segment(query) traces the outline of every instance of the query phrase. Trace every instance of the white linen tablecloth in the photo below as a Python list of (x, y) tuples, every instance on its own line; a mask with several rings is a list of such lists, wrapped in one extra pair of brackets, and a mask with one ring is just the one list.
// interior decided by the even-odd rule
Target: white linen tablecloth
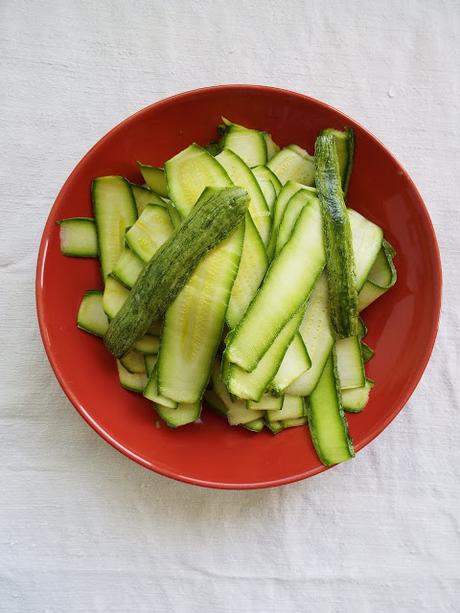
[[(365, 2), (268, 0), (220, 1), (1, 0), (0, 5), (0, 276), (0, 325), (2, 364), (0, 380), (0, 610), (10, 613), (83, 612), (325, 612), (460, 611), (459, 388), (460, 317), (459, 236), (460, 4), (454, 0)], [(36, 322), (34, 299), (34, 271), (41, 230), (58, 190), (78, 160), (108, 129), (135, 111), (170, 94), (200, 86), (233, 82), (271, 84), (307, 93), (342, 109), (377, 135), (401, 161), (416, 182), (430, 210), (442, 251), (445, 286), (440, 332), (430, 364), (411, 401), (389, 428), (354, 460), (312, 479), (277, 489), (243, 492), (213, 491), (180, 484), (143, 469), (112, 449), (84, 423), (61, 391), (44, 354)]]

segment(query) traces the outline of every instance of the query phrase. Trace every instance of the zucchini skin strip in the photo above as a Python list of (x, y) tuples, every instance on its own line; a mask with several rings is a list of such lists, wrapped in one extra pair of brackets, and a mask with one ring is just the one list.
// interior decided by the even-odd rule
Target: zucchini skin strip
[(345, 196), (349, 186), (354, 159), (355, 141), (354, 128), (347, 128), (342, 131), (329, 128), (322, 131), (321, 134), (327, 134), (332, 135), (335, 139), (336, 148), (338, 157), (341, 181), (342, 189)]
[(339, 165), (334, 135), (328, 134), (323, 134), (318, 137), (315, 147), (315, 175), (317, 191), (321, 206), (326, 256), (326, 266), (329, 290), (331, 322), (337, 338), (343, 338), (356, 335), (358, 327), (358, 305), (354, 266), (351, 229), (348, 217), (341, 185)]
[(104, 338), (105, 346), (118, 358), (128, 351), (135, 341), (146, 332), (152, 321), (159, 319), (169, 305), (181, 291), (205, 254), (230, 234), (242, 221), (247, 207), (248, 199), (247, 192), (237, 186), (223, 189), (207, 188), (190, 214), (177, 231), (164, 243), (147, 264), (138, 278), (125, 303), (112, 321)]

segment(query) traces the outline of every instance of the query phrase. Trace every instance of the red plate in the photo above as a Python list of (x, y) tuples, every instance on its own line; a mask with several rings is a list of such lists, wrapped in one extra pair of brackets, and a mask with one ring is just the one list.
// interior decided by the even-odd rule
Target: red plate
[(187, 92), (156, 103), (125, 120), (98, 142), (79, 163), (64, 185), (52, 209), (43, 233), (38, 259), (36, 285), (38, 317), (43, 341), (52, 367), (67, 396), (87, 422), (106, 440), (130, 458), (161, 474), (196, 485), (234, 489), (267, 487), (284, 484), (308, 477), (325, 470), (316, 457), (308, 432), (303, 428), (293, 428), (275, 436), (267, 432), (254, 434), (237, 427), (230, 428), (223, 419), (204, 408), (201, 422), (175, 430), (159, 424), (150, 401), (120, 388), (115, 363), (98, 339), (78, 330), (75, 325), (76, 314), (84, 290), (101, 287), (97, 261), (64, 258), (60, 253), (57, 220), (68, 217), (91, 215), (90, 182), (97, 175), (118, 174), (140, 182), (135, 160), (159, 165), (192, 142), (205, 144), (216, 137), (216, 126), (223, 115), (238, 123), (270, 131), (280, 146), (295, 142), (312, 152), (316, 135), (322, 128), (352, 126), (356, 129), (356, 157), (348, 198), (349, 205), (380, 225), (397, 252), (398, 284), (363, 314), (370, 333), (366, 341), (377, 353), (368, 366), (368, 375), (377, 382), (364, 414), (347, 416), (356, 450), (361, 449), (381, 432), (405, 405), (426, 367), (437, 332), (441, 295), (441, 271), (438, 247), (428, 212), (414, 184), (395, 158), (367, 131), (345, 115), (321, 102), (293, 92), (268, 87), (241, 85), (226, 85)]

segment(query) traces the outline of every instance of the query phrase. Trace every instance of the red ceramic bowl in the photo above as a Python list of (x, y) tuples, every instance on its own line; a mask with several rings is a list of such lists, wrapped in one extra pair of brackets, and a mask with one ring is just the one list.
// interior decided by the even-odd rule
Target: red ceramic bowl
[(229, 425), (205, 407), (200, 422), (175, 430), (159, 424), (151, 403), (143, 398), (120, 388), (114, 361), (98, 339), (77, 329), (74, 321), (84, 290), (101, 287), (98, 262), (64, 257), (60, 254), (57, 220), (68, 217), (91, 215), (90, 183), (95, 176), (118, 173), (140, 183), (136, 159), (158, 166), (193, 141), (205, 144), (216, 137), (216, 126), (223, 115), (241, 124), (269, 131), (281, 146), (294, 142), (312, 151), (315, 138), (322, 128), (353, 126), (356, 132), (356, 157), (348, 198), (349, 205), (380, 225), (397, 252), (398, 284), (363, 313), (370, 332), (366, 341), (377, 353), (368, 366), (368, 375), (377, 382), (363, 414), (347, 416), (355, 448), (360, 450), (380, 433), (402, 409), (416, 386), (427, 364), (437, 332), (441, 294), (441, 270), (437, 242), (427, 210), (414, 184), (395, 158), (367, 131), (345, 115), (321, 102), (293, 92), (263, 86), (227, 85), (186, 92), (151, 105), (122, 122), (97, 143), (78, 164), (61, 190), (48, 218), (39, 250), (36, 284), (38, 317), (43, 340), (51, 365), (66, 394), (85, 420), (106, 440), (131, 459), (161, 474), (196, 485), (234, 489), (255, 488), (281, 485), (308, 477), (326, 469), (317, 459), (308, 432), (303, 428), (295, 428), (274, 436), (267, 432), (256, 434)]

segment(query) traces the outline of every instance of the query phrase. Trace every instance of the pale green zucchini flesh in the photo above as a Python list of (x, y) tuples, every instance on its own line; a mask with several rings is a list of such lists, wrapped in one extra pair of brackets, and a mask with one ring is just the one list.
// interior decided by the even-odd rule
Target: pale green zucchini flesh
[(158, 362), (157, 358), (155, 364), (151, 373), (144, 391), (144, 396), (150, 400), (163, 406), (169, 408), (173, 409), (177, 408), (178, 404), (175, 400), (169, 398), (161, 394), (158, 387)]
[[(228, 412), (227, 408), (215, 391), (211, 390), (207, 390), (204, 395), (204, 399), (207, 405), (217, 413), (222, 416), (226, 418)], [(263, 430), (264, 426), (264, 421), (261, 417), (253, 420), (239, 425), (243, 428), (253, 432), (259, 432)]]
[(383, 288), (376, 285), (367, 281), (366, 281), (358, 296), (358, 308), (360, 312), (365, 309), (382, 296), (388, 291), (388, 288)]
[(58, 222), (60, 229), (60, 243), (61, 253), (67, 256), (87, 258), (93, 258), (98, 256), (98, 247), (96, 229), (94, 219), (90, 218), (79, 217), (64, 219)]
[(287, 145), (286, 149), (294, 152), (298, 154), (299, 156), (308, 158), (312, 159), (312, 156), (309, 155), (307, 151), (298, 145), (296, 144), (289, 144), (291, 145)]
[(152, 191), (161, 196), (166, 197), (168, 196), (167, 182), (164, 170), (160, 168), (144, 164), (139, 162), (138, 165), (145, 182)]
[(396, 283), (397, 277), (396, 269), (393, 262), (393, 258), (395, 254), (393, 247), (385, 240), (383, 240), (381, 249), (358, 296), (358, 306), (360, 311), (363, 310), (383, 294)]
[(127, 288), (132, 288), (140, 274), (144, 266), (144, 264), (140, 258), (128, 248), (124, 248), (113, 269), (111, 274)]
[(272, 183), (263, 179), (256, 177), (257, 182), (262, 192), (270, 214), (273, 210), (277, 195), (274, 187)]
[(274, 422), (293, 419), (297, 419), (305, 416), (305, 406), (304, 399), (301, 397), (286, 395), (283, 398), (283, 402), (281, 410), (277, 411), (268, 411), (266, 415), (269, 422)]
[(81, 302), (77, 316), (77, 326), (81, 329), (94, 335), (99, 337), (103, 337), (108, 327), (108, 319), (106, 314), (104, 311), (102, 301), (102, 292), (95, 290), (88, 290), (85, 294)]
[(155, 408), (156, 412), (167, 425), (172, 428), (180, 427), (195, 422), (200, 417), (201, 409), (201, 402), (194, 403), (179, 403), (177, 407), (173, 408), (156, 403)]
[(147, 377), (145, 373), (132, 373), (127, 370), (118, 359), (117, 361), (117, 366), (119, 378), (120, 383), (122, 387), (130, 391), (139, 393), (143, 393), (144, 388), (147, 384)]
[(381, 248), (383, 237), (383, 232), (381, 228), (353, 209), (347, 209), (351, 230), (354, 262), (355, 282), (357, 291), (360, 291), (367, 278)]
[(307, 304), (304, 317), (300, 325), (299, 330), (307, 349), (311, 362), (311, 367), (288, 386), (285, 392), (292, 395), (309, 396), (316, 385), (333, 346), (334, 340), (329, 318), (327, 277), (324, 272), (317, 281)]
[[(109, 276), (106, 281), (104, 293), (100, 295), (100, 300), (103, 311), (106, 317), (107, 321), (114, 318), (120, 310), (127, 299), (129, 294), (129, 290), (121, 284), (113, 277)], [(158, 353), (159, 341), (155, 335), (147, 334), (133, 342), (132, 348), (142, 352), (154, 354)], [(100, 336), (104, 336), (108, 328), (108, 323), (105, 332)]]
[(273, 172), (265, 166), (258, 166), (258, 167), (251, 169), (262, 191), (270, 213), (273, 213), (276, 200), (282, 188), (281, 183)]
[(150, 378), (157, 360), (157, 356), (156, 355), (148, 354), (144, 354), (145, 371), (148, 377)]
[(219, 162), (227, 173), (233, 183), (244, 188), (247, 192), (249, 196), (248, 210), (261, 237), (265, 245), (268, 241), (271, 226), (270, 212), (262, 191), (254, 175), (251, 170), (247, 165), (239, 156), (229, 149), (225, 149), (214, 158)]
[(267, 147), (264, 133), (232, 124), (227, 129), (221, 141), (221, 147), (229, 149), (239, 156), (250, 168), (265, 164), (267, 161)]
[(321, 213), (317, 202), (310, 202), (302, 211), (288, 242), (272, 263), (262, 285), (243, 318), (227, 341), (226, 359), (248, 371), (253, 370), (274, 341), (281, 329), (306, 301), (324, 265), (325, 258), (321, 222)]
[(266, 146), (267, 161), (270, 161), (276, 154), (280, 149), (280, 148), (273, 140), (271, 135), (265, 132), (263, 133), (264, 137)]
[(214, 390), (224, 404), (227, 410), (226, 413), (228, 421), (231, 425), (239, 425), (251, 422), (256, 419), (260, 418), (264, 415), (263, 411), (249, 410), (244, 400), (232, 400), (222, 380), (221, 373), (221, 365), (219, 361), (215, 360), (212, 372), (212, 381)]
[(227, 308), (226, 319), (228, 326), (232, 329), (237, 325), (243, 316), (255, 294), (260, 286), (268, 268), (268, 261), (266, 251), (262, 240), (248, 211), (245, 218), (244, 237), (241, 258), (236, 278), (232, 288), (229, 303)]
[(130, 185), (134, 198), (137, 209), (138, 215), (139, 217), (141, 215), (147, 205), (158, 205), (164, 207), (166, 206), (166, 202), (157, 194), (150, 189), (146, 187), (130, 183)]
[(358, 388), (350, 389), (342, 391), (342, 404), (345, 411), (357, 413), (362, 411), (368, 403), (370, 392), (374, 384), (370, 379), (366, 379), (364, 385)]
[(281, 396), (276, 397), (269, 394), (264, 394), (261, 399), (257, 402), (252, 400), (247, 400), (246, 403), (248, 409), (253, 410), (272, 411), (272, 410), (276, 411), (281, 410), (283, 402), (283, 397)]
[(111, 274), (127, 288), (132, 288), (136, 282), (145, 265), (159, 248), (173, 233), (174, 229), (167, 209), (162, 206), (147, 204), (139, 218), (126, 234), (125, 238), (129, 246), (124, 248), (113, 269)]
[(291, 237), (293, 229), (301, 212), (306, 205), (313, 201), (319, 204), (318, 200), (314, 192), (304, 189), (302, 189), (295, 194), (289, 201), (282, 218), (278, 231), (278, 235), (276, 244), (275, 255), (279, 253)]
[(260, 418), (247, 423), (241, 424), (241, 427), (253, 432), (259, 432), (263, 430), (264, 426), (264, 419)]
[(351, 337), (339, 339), (335, 342), (335, 354), (337, 373), (340, 385), (342, 390), (354, 388), (358, 388), (364, 385), (365, 381), (365, 375), (363, 361), (363, 357), (361, 349), (361, 339), (357, 335)]
[(185, 218), (190, 212), (206, 187), (226, 187), (231, 185), (230, 178), (222, 166), (203, 148), (194, 143), (165, 163), (165, 169), (168, 185), (168, 193), (180, 215)]
[(139, 218), (126, 234), (125, 238), (130, 248), (124, 248), (111, 273), (119, 281), (128, 288), (132, 288), (143, 270), (145, 263), (149, 261), (162, 244), (173, 234), (174, 230), (168, 210), (162, 206), (147, 204)]
[(131, 373), (146, 373), (145, 363), (144, 358), (144, 354), (134, 349), (125, 354), (120, 360), (123, 367)]
[(266, 421), (266, 425), (269, 430), (275, 435), (284, 430), (284, 426), (282, 422), (272, 422)]
[(129, 183), (124, 178), (117, 176), (107, 176), (95, 179), (92, 184), (92, 201), (98, 241), (98, 249), (102, 273), (105, 280), (112, 270), (124, 248), (124, 239), (127, 228), (134, 224), (137, 218), (137, 210)]
[(118, 313), (129, 296), (129, 289), (122, 285), (118, 280), (111, 276), (108, 276), (106, 280), (102, 301), (104, 311), (109, 319), (113, 319)]
[(344, 415), (334, 370), (333, 357), (329, 356), (317, 385), (310, 396), (307, 408), (307, 416), (312, 440), (319, 458), (324, 465), (333, 465), (351, 459), (355, 455)]
[(277, 394), (282, 394), (291, 383), (305, 372), (311, 367), (311, 361), (306, 348), (304, 342), (300, 333), (296, 333), (285, 354), (280, 366), (269, 387)]
[(249, 372), (230, 362), (224, 352), (223, 371), (223, 380), (229, 391), (237, 397), (249, 400), (260, 401), (264, 393), (269, 386), (279, 368), (282, 361), (292, 339), (296, 333), (302, 320), (304, 310), (303, 305), (283, 327), (268, 350), (262, 357), (253, 371)]
[(147, 263), (161, 246), (171, 237), (174, 232), (174, 227), (167, 208), (156, 205), (147, 205), (134, 225), (130, 228), (126, 234), (126, 241), (132, 251), (141, 259), (143, 263)]
[(176, 229), (181, 225), (181, 217), (179, 212), (171, 201), (169, 201), (167, 206), (171, 221), (172, 224), (175, 230)]
[(259, 180), (269, 181), (273, 185), (277, 198), (283, 186), (274, 173), (266, 166), (259, 166), (252, 169), (255, 176)]
[(301, 418), (294, 419), (284, 420), (281, 422), (284, 428), (296, 427), (301, 426), (307, 424), (307, 418), (305, 417), (299, 417)]
[(150, 334), (146, 334), (134, 343), (133, 348), (140, 352), (144, 354), (154, 355), (158, 354), (160, 343), (160, 341), (158, 337)]
[(282, 149), (267, 163), (267, 167), (274, 173), (283, 185), (290, 180), (309, 186), (314, 185), (315, 179), (315, 173), (314, 158), (301, 148), (297, 146), (289, 146)]
[(381, 287), (390, 288), (396, 283), (397, 277), (397, 273), (393, 261), (395, 255), (395, 251), (388, 241), (384, 240), (382, 242), (382, 247), (377, 256), (372, 267), (369, 272), (367, 280)]
[(272, 259), (276, 246), (279, 228), (286, 208), (290, 200), (298, 191), (303, 189), (302, 185), (294, 181), (288, 180), (282, 188), (278, 196), (274, 207), (271, 233), (267, 251), (269, 258)]
[(231, 426), (244, 425), (253, 422), (256, 415), (262, 416), (264, 414), (261, 412), (259, 413), (255, 411), (247, 410), (246, 403), (242, 400), (232, 402), (233, 406), (227, 410), (227, 418), (228, 422)]

